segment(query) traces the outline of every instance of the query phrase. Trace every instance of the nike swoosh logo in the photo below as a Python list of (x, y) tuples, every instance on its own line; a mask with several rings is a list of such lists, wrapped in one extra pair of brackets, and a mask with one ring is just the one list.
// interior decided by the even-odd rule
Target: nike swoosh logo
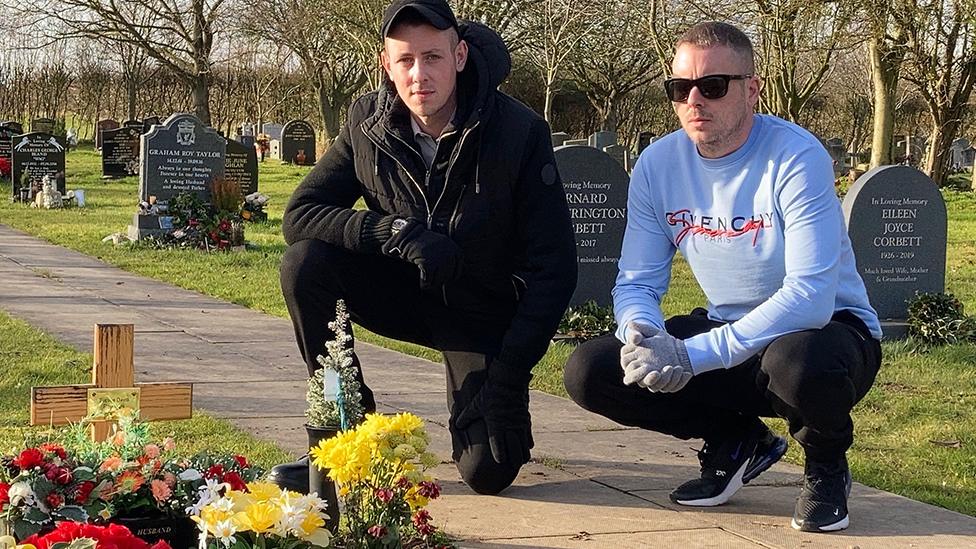
[(742, 443), (740, 442), (733, 453), (730, 456), (732, 460), (737, 460), (739, 457), (740, 452), (742, 447)]
[(839, 509), (835, 509), (834, 514), (836, 516), (840, 515), (839, 514)]

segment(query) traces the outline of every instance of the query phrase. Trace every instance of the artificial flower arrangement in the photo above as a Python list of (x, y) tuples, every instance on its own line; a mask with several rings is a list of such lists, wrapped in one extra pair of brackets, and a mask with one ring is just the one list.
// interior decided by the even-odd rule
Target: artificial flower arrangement
[(422, 419), (408, 413), (394, 415), (366, 414), (365, 421), (354, 429), (344, 431), (334, 438), (324, 440), (310, 451), (314, 466), (328, 471), (328, 476), (340, 485), (339, 495), (344, 503), (348, 529), (345, 548), (433, 547), (435, 543), (435, 528), (425, 507), (429, 501), (440, 496), (440, 486), (425, 472), (439, 463), (438, 457), (428, 451), (429, 440)]
[(269, 197), (259, 192), (254, 192), (244, 196), (244, 201), (241, 206), (240, 213), (241, 218), (245, 221), (256, 222), (266, 222), (268, 218), (265, 208), (269, 201)]
[(231, 490), (208, 501), (193, 518), (201, 532), (200, 549), (302, 549), (330, 546), (331, 535), (326, 528), (325, 502), (315, 495), (304, 495), (281, 489), (272, 483), (256, 482), (248, 484), (244, 490)]
[(229, 491), (246, 489), (246, 483), (259, 478), (264, 471), (253, 466), (242, 456), (218, 456), (202, 453), (188, 458), (179, 456), (175, 450), (176, 444), (170, 437), (156, 444), (150, 438), (148, 424), (138, 422), (136, 412), (118, 418), (117, 427), (105, 442), (92, 442), (88, 437), (88, 420), (72, 425), (62, 432), (59, 441), (30, 444), (16, 455), (2, 458), (0, 469), (0, 520), (9, 526), (12, 534), (22, 540), (51, 531), (61, 522), (94, 523), (125, 522), (131, 519), (164, 518), (187, 522), (186, 530), (193, 534), (195, 528), (188, 516), (198, 512), (208, 501)]

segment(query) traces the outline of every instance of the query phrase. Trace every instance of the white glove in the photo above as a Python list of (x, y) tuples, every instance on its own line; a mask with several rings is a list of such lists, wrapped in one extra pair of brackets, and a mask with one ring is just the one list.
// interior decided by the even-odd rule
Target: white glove
[(630, 385), (634, 383), (653, 392), (675, 392), (683, 388), (694, 375), (684, 342), (656, 328), (632, 322), (628, 326), (628, 341), (621, 349), (621, 366), (624, 371), (623, 383)]

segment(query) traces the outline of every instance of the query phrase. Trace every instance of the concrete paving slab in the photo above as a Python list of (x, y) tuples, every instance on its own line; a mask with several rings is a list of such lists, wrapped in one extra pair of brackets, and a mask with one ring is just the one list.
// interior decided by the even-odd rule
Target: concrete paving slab
[(482, 542), (464, 542), (459, 546), (463, 549), (504, 549), (520, 547), (528, 547), (604, 549), (644, 549), (651, 547), (713, 549), (748, 549), (761, 548), (765, 546), (724, 531), (719, 528), (700, 528), (691, 530), (613, 533), (595, 533), (583, 531), (555, 536), (490, 540)]

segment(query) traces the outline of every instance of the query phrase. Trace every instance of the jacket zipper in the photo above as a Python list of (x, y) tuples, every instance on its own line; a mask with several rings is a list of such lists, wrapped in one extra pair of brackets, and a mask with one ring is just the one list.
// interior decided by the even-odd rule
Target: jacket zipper
[[(361, 130), (368, 139), (376, 146), (378, 150), (381, 150), (393, 159), (414, 184), (417, 188), (424, 200), (424, 204), (428, 211), (428, 220), (432, 217), (431, 208), (426, 193), (413, 176), (392, 152), (386, 149), (361, 126)], [(412, 148), (396, 135), (392, 134), (400, 141), (406, 145), (408, 149), (413, 150)], [(423, 160), (422, 155), (420, 160)]]
[[(464, 131), (456, 149), (456, 153), (452, 159), (448, 166), (442, 191), (434, 207), (435, 211), (443, 197), (445, 192), (448, 187), (451, 170), (460, 154), (465, 140), (472, 131), (480, 125), (480, 120)], [(467, 185), (465, 183), (462, 188), (448, 224), (448, 234), (451, 234), (455, 220), (457, 214)], [(478, 184), (476, 179), (476, 186)]]

